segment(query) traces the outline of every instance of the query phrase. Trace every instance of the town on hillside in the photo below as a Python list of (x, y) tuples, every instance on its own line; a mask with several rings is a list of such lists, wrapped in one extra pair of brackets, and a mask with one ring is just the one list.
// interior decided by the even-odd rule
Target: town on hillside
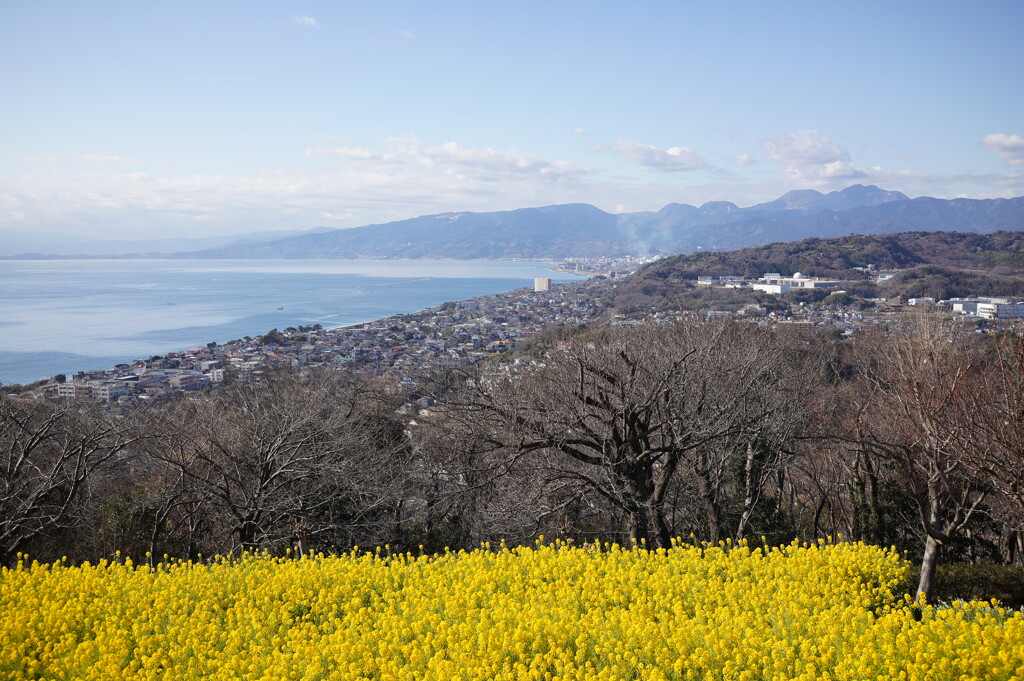
[[(817, 304), (799, 304), (776, 310), (753, 302), (738, 309), (633, 309), (624, 313), (602, 305), (601, 296), (619, 285), (612, 268), (623, 274), (644, 263), (576, 260), (562, 265), (568, 269), (607, 272), (589, 281), (552, 284), (549, 278), (536, 279), (534, 287), (449, 303), (432, 308), (345, 327), (325, 329), (318, 325), (273, 329), (262, 335), (200, 346), (100, 369), (44, 379), (21, 390), (20, 396), (112, 402), (126, 406), (180, 392), (216, 389), (229, 377), (249, 381), (275, 366), (300, 370), (322, 367), (369, 372), (411, 386), (420, 377), (506, 353), (549, 327), (582, 325), (599, 326), (670, 324), (698, 315), (706, 317), (729, 316), (764, 325), (780, 325), (812, 333), (824, 330), (845, 335), (906, 313), (907, 309), (929, 309), (976, 320), (979, 333), (996, 327), (1003, 321), (1024, 318), (1024, 301), (1006, 296), (943, 299), (913, 298), (897, 303), (878, 299), (868, 308), (851, 304), (842, 288), (854, 282), (774, 273), (753, 279), (735, 275), (698, 277), (696, 288), (746, 290), (778, 295), (801, 289), (822, 289), (830, 294)], [(872, 271), (867, 275), (881, 282), (897, 273), (890, 271)]]

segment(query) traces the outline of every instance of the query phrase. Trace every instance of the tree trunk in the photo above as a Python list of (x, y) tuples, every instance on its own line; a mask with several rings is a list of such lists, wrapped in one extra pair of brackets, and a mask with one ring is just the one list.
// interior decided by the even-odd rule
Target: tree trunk
[(643, 546), (650, 549), (671, 547), (671, 533), (662, 510), (649, 504), (642, 504), (631, 509), (627, 509), (627, 529), (630, 540), (638, 546)]
[(672, 536), (671, 531), (665, 517), (663, 507), (655, 508), (651, 511), (655, 526), (657, 542), (656, 548), (671, 548), (672, 542)]
[(704, 512), (704, 516), (708, 531), (708, 536), (710, 543), (717, 544), (721, 538), (720, 530), (721, 524), (721, 518), (719, 508), (715, 496), (716, 491), (704, 476), (703, 472), (697, 472), (698, 489), (703, 502), (702, 507)]
[(742, 512), (736, 528), (735, 537), (736, 542), (741, 541), (747, 530), (747, 526), (753, 513), (755, 502), (755, 459), (756, 451), (753, 441), (747, 441), (744, 463), (744, 496)]
[(926, 598), (931, 594), (934, 584), (937, 566), (942, 546), (940, 542), (929, 535), (926, 540), (924, 554), (922, 560), (920, 578), (917, 590), (918, 599), (923, 596)]
[(671, 544), (670, 531), (664, 517), (663, 504), (656, 494), (652, 466), (648, 463), (633, 462), (630, 466), (626, 467), (618, 482), (625, 490), (625, 508), (630, 539), (638, 545), (643, 545), (649, 548), (668, 548)]
[(854, 490), (853, 538), (870, 543), (881, 544), (886, 543), (882, 530), (882, 515), (878, 495), (878, 482), (877, 475), (873, 468), (871, 459), (862, 451), (858, 450), (856, 456), (855, 471), (852, 483)]
[(646, 510), (642, 505), (631, 509), (627, 509), (627, 530), (631, 541), (637, 546), (646, 545), (649, 538), (649, 524)]
[(259, 530), (258, 524), (252, 518), (247, 516), (239, 524), (236, 530), (239, 537), (239, 541), (242, 551), (255, 551), (258, 547), (256, 542), (257, 534)]
[(1020, 547), (1022, 533), (1014, 530), (1005, 524), (1001, 528), (999, 546), (1000, 556), (1003, 563), (1009, 565), (1019, 563), (1021, 558)]

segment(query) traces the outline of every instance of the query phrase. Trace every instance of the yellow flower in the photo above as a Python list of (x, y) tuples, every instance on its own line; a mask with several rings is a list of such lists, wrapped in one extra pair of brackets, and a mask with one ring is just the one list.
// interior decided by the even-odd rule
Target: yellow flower
[(152, 570), (119, 561), (80, 565), (26, 563), (0, 573), (0, 678), (325, 679), (366, 678), (433, 679), (755, 678), (764, 679), (965, 678), (1012, 679), (1024, 665), (1024, 617), (987, 603), (959, 604), (940, 610), (925, 604), (915, 618), (916, 603), (894, 590), (905, 578), (907, 564), (892, 550), (830, 541), (771, 548), (678, 544), (655, 553), (607, 544), (584, 549), (560, 541), (523, 548), (493, 547), (429, 556), (379, 552), (278, 559), (257, 555), (199, 563), (166, 561)]

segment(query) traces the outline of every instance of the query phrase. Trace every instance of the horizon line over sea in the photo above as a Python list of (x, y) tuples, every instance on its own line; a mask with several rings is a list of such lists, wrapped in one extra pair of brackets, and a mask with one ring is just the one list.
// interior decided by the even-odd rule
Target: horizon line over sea
[(219, 343), (293, 326), (320, 324), (325, 328), (346, 326), (434, 307), (442, 303), (498, 293), (532, 285), (535, 277), (549, 277), (554, 281), (579, 281), (584, 277), (554, 270), (552, 264), (540, 261), (422, 260), (85, 260), (0, 260), (0, 384), (24, 384), (61, 373), (111, 368), (117, 364), (215, 342)]

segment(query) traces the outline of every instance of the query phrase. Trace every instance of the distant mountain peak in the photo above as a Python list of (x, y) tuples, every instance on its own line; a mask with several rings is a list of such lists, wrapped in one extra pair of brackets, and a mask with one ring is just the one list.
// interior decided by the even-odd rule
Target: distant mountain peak
[(806, 198), (819, 198), (825, 195), (815, 189), (801, 189), (799, 190), (792, 190), (788, 192), (779, 198), (785, 199)]
[(699, 209), (702, 213), (732, 213), (740, 211), (740, 208), (734, 203), (726, 201), (711, 201), (701, 205)]
[(903, 192), (883, 190), (873, 185), (867, 185), (855, 184), (837, 192), (831, 192), (828, 196), (835, 195), (851, 198), (855, 198), (863, 205), (875, 205), (886, 202), (908, 200), (907, 196)]
[(804, 208), (816, 202), (820, 201), (824, 195), (822, 193), (812, 189), (804, 189), (802, 190), (793, 190), (788, 192), (771, 203), (785, 209)]
[(888, 202), (909, 200), (907, 196), (899, 192), (883, 190), (875, 186), (856, 184), (842, 190), (829, 192), (827, 195), (812, 189), (793, 190), (773, 201), (756, 205), (748, 210), (761, 212), (794, 211), (813, 212), (825, 210), (841, 211), (864, 206), (877, 206)]

